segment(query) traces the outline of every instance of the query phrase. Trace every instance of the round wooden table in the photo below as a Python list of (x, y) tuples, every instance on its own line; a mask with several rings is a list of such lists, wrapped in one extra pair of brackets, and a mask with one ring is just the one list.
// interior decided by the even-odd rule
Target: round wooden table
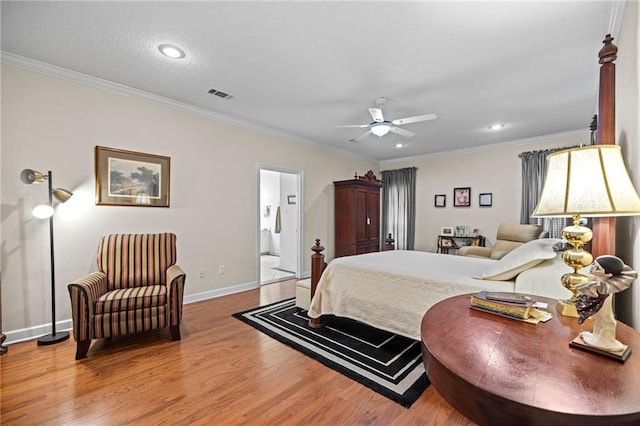
[(592, 329), (592, 323), (589, 319), (581, 327), (575, 318), (561, 316), (555, 312), (555, 300), (534, 296), (536, 300), (546, 302), (554, 316), (550, 321), (534, 325), (469, 308), (470, 294), (450, 298), (436, 304), (423, 317), (421, 328), (423, 358), (427, 375), (439, 393), (454, 407), (470, 419), (482, 425), (571, 425), (640, 424), (640, 335), (633, 329), (621, 323), (617, 324), (617, 339), (631, 347), (632, 352), (625, 363), (570, 347), (569, 343), (580, 331)]

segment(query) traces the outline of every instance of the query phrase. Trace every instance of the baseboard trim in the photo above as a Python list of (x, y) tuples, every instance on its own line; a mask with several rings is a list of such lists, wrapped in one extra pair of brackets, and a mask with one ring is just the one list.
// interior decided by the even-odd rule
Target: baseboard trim
[(240, 284), (220, 289), (212, 290), (194, 294), (185, 296), (184, 299), (184, 304), (188, 304), (202, 301), (224, 296), (246, 291), (251, 290), (258, 288), (258, 285), (256, 281), (248, 283)]
[[(27, 328), (5, 331), (6, 339), (3, 345), (5, 346), (37, 339), (38, 338), (51, 333), (51, 324), (44, 324)], [(256, 281), (209, 291), (184, 296), (183, 303), (188, 304), (224, 296), (233, 294), (258, 288)], [(56, 322), (56, 331), (71, 331), (73, 327), (72, 320), (69, 319)]]
[[(17, 343), (33, 340), (51, 333), (51, 324), (45, 324), (16, 330), (4, 331), (6, 337), (5, 346)], [(72, 330), (72, 319), (65, 320), (56, 322), (56, 331), (68, 331)]]
[[(186, 304), (194, 303), (224, 296), (255, 289), (259, 287), (257, 282), (253, 282), (245, 283), (223, 288), (198, 293), (184, 296), (183, 303)], [(6, 338), (4, 345), (9, 345), (37, 339), (38, 338), (51, 333), (51, 324), (44, 324), (22, 329), (5, 331)], [(71, 319), (56, 322), (56, 331), (71, 331), (73, 327)], [(305, 272), (300, 279), (302, 279), (310, 277), (310, 272)]]

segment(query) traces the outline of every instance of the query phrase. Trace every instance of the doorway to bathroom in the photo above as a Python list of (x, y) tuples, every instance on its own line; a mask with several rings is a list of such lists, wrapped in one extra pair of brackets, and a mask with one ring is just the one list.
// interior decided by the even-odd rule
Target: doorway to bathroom
[(257, 274), (260, 285), (277, 282), (301, 276), (302, 269), (300, 248), (301, 242), (302, 216), (300, 212), (302, 204), (302, 171), (295, 170), (269, 165), (258, 165), (259, 206), (258, 217), (258, 256)]

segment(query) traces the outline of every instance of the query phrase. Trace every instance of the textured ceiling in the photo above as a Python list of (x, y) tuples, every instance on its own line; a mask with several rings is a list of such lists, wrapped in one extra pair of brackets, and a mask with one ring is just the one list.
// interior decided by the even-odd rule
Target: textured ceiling
[[(23, 2), (1, 1), (3, 62), (25, 64), (24, 58), (68, 69), (176, 101), (221, 119), (314, 144), (319, 144), (371, 159), (384, 160), (473, 148), (586, 129), (596, 109), (598, 72), (597, 53), (605, 36), (616, 23), (619, 3), (590, 1), (395, 2), (270, 2)], [(347, 124), (366, 124), (372, 121), (367, 109), (374, 106), (377, 97), (387, 97), (383, 110), (386, 120), (433, 113), (438, 119), (401, 126), (417, 135), (407, 138), (392, 133), (380, 139), (372, 135), (350, 143), (368, 129), (335, 127)], [(177, 45), (187, 53), (185, 59), (171, 60), (159, 54), (156, 46), (165, 43)], [(229, 101), (207, 93), (211, 87), (233, 95)], [(506, 127), (498, 132), (487, 129), (493, 123), (504, 123)], [(393, 147), (398, 141), (407, 144), (402, 150)]]

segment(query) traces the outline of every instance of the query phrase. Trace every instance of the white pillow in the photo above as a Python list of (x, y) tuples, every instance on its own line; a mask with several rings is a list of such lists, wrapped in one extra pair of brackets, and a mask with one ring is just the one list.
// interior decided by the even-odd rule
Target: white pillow
[(519, 273), (535, 266), (547, 259), (550, 259), (556, 256), (555, 246), (559, 245), (564, 240), (553, 238), (544, 238), (530, 241), (520, 246), (508, 253), (497, 262), (492, 265), (479, 276), (475, 278), (500, 281), (509, 280), (518, 275)]

